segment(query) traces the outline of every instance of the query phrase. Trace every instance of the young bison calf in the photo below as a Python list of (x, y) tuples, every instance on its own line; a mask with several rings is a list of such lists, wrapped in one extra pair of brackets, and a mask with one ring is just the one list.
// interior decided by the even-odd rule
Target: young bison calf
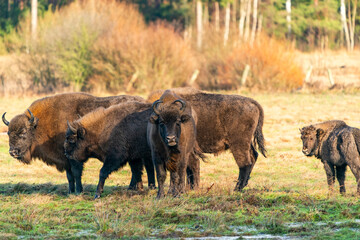
[(129, 188), (142, 188), (142, 181), (141, 179), (143, 164), (145, 165), (148, 176), (149, 187), (154, 187), (155, 183), (154, 170), (151, 159), (151, 153), (147, 143), (146, 132), (147, 134), (147, 123), (152, 111), (151, 104), (147, 104), (136, 102), (131, 102), (113, 106), (106, 109), (100, 108), (71, 123), (68, 123), (68, 128), (64, 145), (66, 155), (69, 159), (73, 159), (81, 162), (85, 162), (91, 157), (97, 158), (104, 163), (100, 171), (99, 180), (96, 193), (95, 198), (99, 198), (103, 190), (106, 178), (114, 171), (115, 171), (129, 162), (133, 176)]
[(314, 156), (320, 159), (324, 165), (325, 170), (330, 191), (333, 190), (335, 179), (335, 173), (340, 186), (340, 193), (345, 193), (345, 174), (346, 166), (348, 165), (355, 176), (357, 183), (357, 193), (360, 194), (360, 135), (360, 130), (349, 126), (345, 122), (341, 121), (333, 120), (307, 126), (300, 129), (303, 146), (302, 152), (307, 156)]
[(148, 126), (148, 140), (151, 151), (153, 161), (156, 170), (158, 185), (158, 191), (157, 198), (160, 198), (164, 196), (164, 183), (166, 179), (166, 170), (170, 170), (170, 183), (169, 194), (171, 194), (175, 197), (184, 192), (185, 184), (186, 169), (189, 163), (189, 158), (196, 148), (196, 133), (195, 122), (191, 113), (190, 107), (186, 105), (185, 101), (178, 98), (178, 96), (169, 91), (165, 91), (161, 98), (153, 103), (153, 113), (150, 118)]

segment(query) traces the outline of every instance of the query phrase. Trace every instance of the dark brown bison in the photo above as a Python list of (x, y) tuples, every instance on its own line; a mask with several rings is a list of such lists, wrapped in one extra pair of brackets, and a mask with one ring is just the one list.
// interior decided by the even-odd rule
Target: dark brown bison
[[(219, 153), (225, 150), (230, 149), (239, 168), (239, 175), (235, 190), (241, 191), (247, 185), (250, 174), (258, 156), (256, 149), (256, 145), (264, 156), (266, 156), (265, 142), (262, 131), (264, 119), (264, 113), (260, 104), (253, 99), (237, 95), (227, 95), (207, 93), (190, 88), (176, 88), (171, 90), (189, 103), (197, 115), (197, 141), (202, 151), (206, 153)], [(157, 100), (163, 91), (159, 90), (149, 95), (148, 101)]]
[(100, 107), (94, 111), (71, 123), (68, 123), (68, 127), (64, 144), (65, 153), (69, 159), (73, 159), (80, 162), (85, 162), (91, 157), (96, 158), (103, 162), (103, 166), (100, 171), (98, 184), (95, 198), (99, 198), (104, 188), (105, 181), (110, 174), (122, 167), (127, 163), (130, 165), (133, 176), (132, 185), (140, 189), (142, 188), (142, 180), (141, 180), (143, 165), (145, 165), (149, 179), (149, 187), (155, 187), (154, 169), (151, 157), (151, 153), (147, 143), (146, 133), (148, 120), (152, 111), (151, 104), (135, 102), (129, 102), (112, 106), (106, 109)]
[(134, 96), (97, 97), (83, 93), (65, 93), (39, 99), (32, 103), (28, 110), (23, 113), (16, 116), (9, 122), (5, 119), (5, 112), (2, 117), (3, 122), (8, 126), (9, 144), (10, 147), (9, 152), (11, 156), (26, 164), (30, 164), (32, 159), (39, 158), (47, 164), (54, 166), (61, 172), (65, 170), (69, 184), (69, 193), (75, 192), (75, 182), (76, 184), (76, 192), (82, 192), (81, 176), (83, 168), (83, 165), (75, 161), (69, 160), (65, 157), (63, 148), (65, 137), (65, 132), (67, 128), (66, 120), (73, 121), (87, 113), (99, 107), (106, 107), (123, 102), (132, 101), (144, 101), (142, 98)]
[(155, 166), (158, 184), (158, 191), (157, 198), (160, 198), (164, 196), (164, 183), (166, 179), (167, 170), (170, 170), (170, 183), (169, 194), (176, 196), (185, 191), (185, 179), (189, 162), (189, 158), (196, 149), (196, 133), (195, 122), (192, 116), (190, 108), (185, 101), (181, 99), (170, 91), (166, 90), (160, 99), (154, 102), (152, 107), (153, 111), (148, 124), (148, 131), (147, 135), (153, 162)]
[(340, 186), (340, 193), (345, 193), (345, 175), (346, 167), (349, 166), (355, 177), (357, 182), (357, 193), (360, 194), (360, 131), (359, 129), (348, 126), (345, 122), (337, 120), (332, 120), (307, 126), (300, 129), (303, 146), (302, 152), (307, 156), (314, 156), (320, 159), (324, 165), (325, 173), (326, 171), (328, 185), (330, 190), (333, 190), (335, 179), (335, 174)]

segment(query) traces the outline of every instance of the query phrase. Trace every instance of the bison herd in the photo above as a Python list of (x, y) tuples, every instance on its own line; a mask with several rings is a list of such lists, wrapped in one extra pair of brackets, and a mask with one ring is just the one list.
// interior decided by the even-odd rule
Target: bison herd
[[(144, 166), (147, 173), (149, 188), (155, 188), (155, 171), (157, 180), (158, 190), (157, 199), (165, 195), (164, 183), (168, 172), (170, 172), (170, 183), (168, 194), (178, 196), (184, 192), (187, 185), (194, 190), (199, 186), (200, 176), (200, 160), (205, 158), (204, 153), (216, 154), (228, 149), (232, 152), (239, 169), (239, 175), (234, 190), (241, 191), (247, 184), (258, 155), (257, 149), (266, 157), (265, 141), (262, 130), (264, 119), (262, 106), (253, 99), (237, 95), (212, 94), (190, 88), (177, 88), (151, 93), (147, 100), (140, 97), (123, 95), (110, 97), (97, 97), (83, 93), (65, 93), (43, 98), (33, 102), (25, 112), (14, 117), (9, 123), (3, 113), (2, 120), (8, 127), (10, 155), (23, 163), (30, 164), (33, 159), (40, 159), (49, 165), (55, 166), (61, 173), (65, 170), (69, 185), (69, 193), (81, 193), (83, 189), (81, 179), (84, 163), (90, 158), (95, 158), (102, 162), (95, 198), (100, 198), (108, 175), (129, 163), (133, 175), (128, 189), (143, 189), (142, 174)], [(328, 121), (304, 127), (300, 130), (303, 143), (303, 153), (307, 156), (315, 156), (323, 162), (327, 177), (329, 188), (333, 188), (335, 175), (339, 182), (341, 194), (345, 192), (344, 180), (346, 167), (349, 166), (357, 181), (357, 191), (360, 195), (360, 129), (348, 127), (344, 121)]]

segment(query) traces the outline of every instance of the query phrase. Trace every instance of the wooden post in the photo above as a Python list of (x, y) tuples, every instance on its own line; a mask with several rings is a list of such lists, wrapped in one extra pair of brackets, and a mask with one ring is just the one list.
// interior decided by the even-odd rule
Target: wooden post
[(240, 86), (242, 87), (245, 86), (247, 78), (250, 68), (251, 67), (247, 64), (246, 64), (241, 80)]
[(327, 70), (328, 71), (328, 75), (329, 81), (332, 87), (334, 85), (334, 81), (331, 70), (330, 69), (329, 67)]
[(306, 74), (304, 82), (306, 83), (309, 82), (310, 77), (313, 69), (313, 66), (311, 65), (308, 70)]

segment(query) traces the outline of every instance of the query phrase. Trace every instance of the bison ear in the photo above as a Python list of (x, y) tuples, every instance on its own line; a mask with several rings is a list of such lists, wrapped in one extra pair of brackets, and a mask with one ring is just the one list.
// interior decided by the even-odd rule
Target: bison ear
[(154, 114), (151, 114), (150, 118), (149, 119), (150, 123), (155, 124), (158, 122), (158, 117), (159, 119), (158, 115)]
[(83, 139), (84, 139), (85, 135), (86, 135), (86, 131), (84, 127), (80, 126), (77, 131), (77, 134), (78, 138)]
[(185, 114), (181, 116), (181, 122), (184, 123), (190, 120), (191, 118), (191, 116), (187, 114)]
[(317, 129), (316, 131), (316, 135), (318, 139), (321, 139), (323, 137), (324, 133), (325, 133), (323, 129)]

